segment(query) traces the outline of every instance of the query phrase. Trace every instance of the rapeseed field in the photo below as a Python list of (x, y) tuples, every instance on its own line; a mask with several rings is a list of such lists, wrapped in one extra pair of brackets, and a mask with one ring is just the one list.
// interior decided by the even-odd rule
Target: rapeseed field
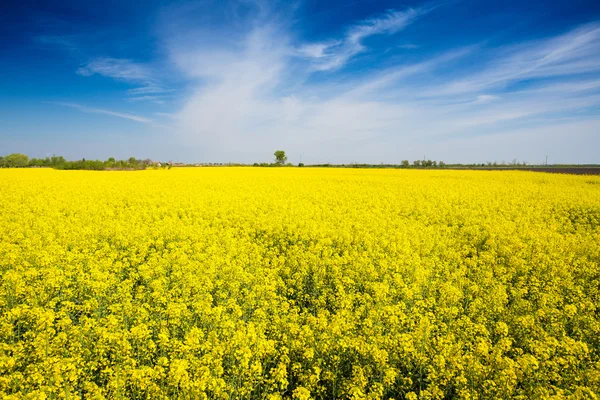
[(0, 397), (7, 399), (416, 399), (597, 398), (600, 394), (600, 178), (524, 172), (317, 169), (307, 168), (177, 168), (170, 170), (126, 172), (57, 171), (48, 169), (0, 170)]

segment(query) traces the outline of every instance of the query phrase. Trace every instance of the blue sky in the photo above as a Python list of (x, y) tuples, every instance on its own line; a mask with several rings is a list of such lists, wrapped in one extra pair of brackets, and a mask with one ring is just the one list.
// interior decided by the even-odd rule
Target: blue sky
[(389, 163), (426, 158), (454, 162), (520, 161), (566, 163), (600, 163), (600, 1), (378, 1), (374, 0), (322, 1), (105, 1), (92, 7), (87, 1), (24, 1), (3, 3), (0, 20), (0, 155), (18, 151), (37, 157), (58, 153), (72, 159), (87, 158), (134, 157), (193, 162), (269, 162), (275, 149), (285, 149), (293, 163), (352, 162)]

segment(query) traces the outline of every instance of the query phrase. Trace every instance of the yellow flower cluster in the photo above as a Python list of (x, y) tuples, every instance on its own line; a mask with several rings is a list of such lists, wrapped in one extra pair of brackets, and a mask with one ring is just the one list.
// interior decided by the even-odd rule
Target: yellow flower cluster
[(596, 398), (600, 393), (600, 178), (519, 172), (268, 168), (182, 168), (133, 172), (58, 171), (46, 169), (0, 170), (0, 397), (5, 399), (36, 398), (143, 399), (382, 399)]

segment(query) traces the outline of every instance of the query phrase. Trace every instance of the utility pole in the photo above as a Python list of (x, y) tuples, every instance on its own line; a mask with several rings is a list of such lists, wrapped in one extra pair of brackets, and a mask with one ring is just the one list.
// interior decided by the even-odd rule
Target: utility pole
[(545, 163), (546, 167), (548, 164), (548, 157), (546, 154)]

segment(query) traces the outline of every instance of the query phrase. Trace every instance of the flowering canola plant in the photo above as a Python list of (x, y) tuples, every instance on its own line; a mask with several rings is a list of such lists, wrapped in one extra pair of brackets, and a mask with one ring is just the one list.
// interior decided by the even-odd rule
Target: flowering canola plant
[(7, 399), (110, 399), (387, 399), (596, 398), (600, 393), (600, 177), (520, 172), (319, 169), (307, 168), (181, 168), (132, 172), (59, 171), (46, 169), (0, 170), (0, 397)]

